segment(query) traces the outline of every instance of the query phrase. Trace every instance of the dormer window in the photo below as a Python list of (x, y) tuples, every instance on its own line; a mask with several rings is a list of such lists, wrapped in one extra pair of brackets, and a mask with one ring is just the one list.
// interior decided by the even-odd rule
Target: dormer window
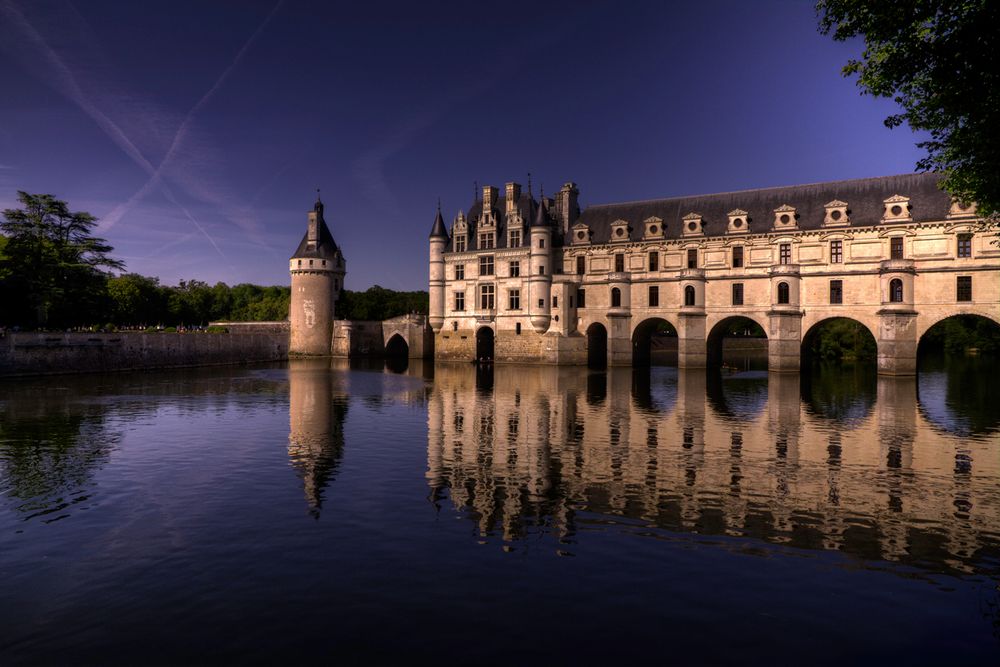
[(682, 232), (683, 236), (691, 236), (702, 235), (703, 231), (703, 219), (700, 214), (692, 212), (682, 218)]
[(629, 240), (631, 230), (627, 221), (619, 219), (611, 223), (611, 242), (624, 242)]
[(521, 228), (511, 229), (509, 231), (508, 246), (511, 248), (517, 248), (521, 247)]
[(789, 205), (785, 204), (773, 210), (775, 215), (774, 224), (774, 229), (778, 230), (793, 229), (797, 227), (797, 218), (796, 209)]
[(749, 217), (748, 212), (741, 209), (734, 209), (727, 214), (728, 218), (728, 233), (732, 234), (737, 233), (745, 233), (749, 231)]
[(591, 240), (591, 231), (588, 226), (582, 223), (577, 223), (572, 227), (571, 236), (571, 241), (573, 245), (589, 244)]
[(910, 210), (909, 198), (899, 195), (894, 195), (884, 200), (884, 212), (882, 222), (911, 222), (912, 218)]
[(665, 232), (662, 219), (655, 216), (652, 216), (643, 221), (644, 229), (644, 239), (660, 239), (664, 238), (664, 232)]
[(952, 200), (949, 211), (947, 215), (948, 219), (975, 217), (977, 211), (976, 203), (966, 204), (956, 200)]
[(467, 237), (463, 234), (461, 235), (456, 235), (454, 238), (454, 252), (465, 252), (467, 248)]
[(495, 244), (495, 236), (493, 232), (483, 232), (479, 234), (479, 242), (478, 249), (493, 249)]
[(829, 202), (825, 205), (825, 215), (823, 224), (828, 227), (833, 226), (841, 226), (850, 224), (848, 212), (848, 203), (836, 199)]

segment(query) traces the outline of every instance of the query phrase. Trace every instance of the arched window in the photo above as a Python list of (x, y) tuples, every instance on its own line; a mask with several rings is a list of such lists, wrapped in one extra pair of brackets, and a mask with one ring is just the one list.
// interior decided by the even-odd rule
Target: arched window
[(777, 304), (789, 304), (789, 288), (788, 283), (782, 282), (777, 285)]
[(688, 285), (684, 289), (684, 306), (695, 306), (695, 290), (693, 286)]
[(611, 307), (621, 307), (621, 293), (619, 288), (612, 288), (611, 293)]
[(897, 278), (890, 281), (889, 286), (889, 300), (893, 303), (899, 303), (903, 302), (903, 284), (901, 280)]

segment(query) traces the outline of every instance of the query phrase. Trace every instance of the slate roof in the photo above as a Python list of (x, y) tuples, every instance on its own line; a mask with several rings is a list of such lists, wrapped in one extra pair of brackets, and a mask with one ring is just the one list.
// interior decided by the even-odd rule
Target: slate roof
[(304, 258), (335, 259), (338, 247), (323, 217), (323, 202), (317, 201), (314, 207), (318, 220), (318, 242), (315, 248), (308, 248), (308, 229), (291, 259)]
[(439, 207), (434, 221), (430, 235), (430, 238), (435, 238), (442, 237), (448, 239), (448, 234), (447, 229), (444, 223), (440, 209)]
[(666, 239), (682, 238), (682, 217), (693, 212), (703, 216), (703, 236), (718, 236), (727, 234), (729, 210), (742, 209), (749, 213), (750, 234), (772, 232), (775, 209), (786, 204), (796, 208), (798, 230), (822, 229), (825, 213), (825, 204), (834, 200), (847, 202), (851, 227), (879, 224), (884, 212), (884, 200), (896, 194), (909, 198), (912, 218), (915, 222), (943, 220), (950, 210), (951, 197), (936, 186), (941, 176), (931, 173), (920, 173), (723, 193), (590, 206), (582, 212), (578, 221), (589, 226), (592, 234), (591, 242), (597, 244), (610, 242), (611, 222), (621, 219), (631, 223), (630, 240), (639, 241), (643, 235), (643, 221), (652, 216), (663, 219)]

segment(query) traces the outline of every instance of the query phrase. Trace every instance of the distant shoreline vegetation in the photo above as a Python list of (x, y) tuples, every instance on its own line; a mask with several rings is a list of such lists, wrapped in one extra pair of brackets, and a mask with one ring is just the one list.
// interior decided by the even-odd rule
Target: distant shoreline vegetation
[[(71, 212), (67, 204), (51, 195), (17, 192), (21, 208), (4, 210), (0, 222), (0, 328), (28, 330), (105, 329), (152, 329), (207, 326), (211, 321), (281, 321), (288, 318), (291, 287), (239, 284), (231, 287), (222, 281), (213, 285), (197, 280), (182, 281), (176, 286), (161, 285), (158, 278), (123, 272), (124, 263), (112, 256), (113, 246), (92, 234), (98, 219), (86, 212)], [(426, 313), (429, 307), (427, 291), (397, 292), (376, 285), (362, 292), (343, 290), (335, 315), (343, 319), (381, 320), (413, 312)]]

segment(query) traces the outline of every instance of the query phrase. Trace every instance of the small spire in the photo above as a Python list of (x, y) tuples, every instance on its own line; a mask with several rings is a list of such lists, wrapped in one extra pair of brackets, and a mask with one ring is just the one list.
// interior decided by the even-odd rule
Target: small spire
[(548, 226), (548, 220), (545, 212), (544, 201), (544, 191), (543, 187), (540, 187), (540, 198), (534, 219), (532, 223), (532, 227), (541, 227)]
[(479, 189), (478, 180), (474, 181), (474, 202), (478, 202), (479, 200)]
[(437, 210), (440, 215), (441, 209), (441, 200), (439, 196), (437, 199)]
[(320, 192), (320, 188), (318, 188), (316, 189), (317, 193), (317, 202), (321, 202)]
[(430, 238), (448, 238), (447, 228), (446, 228), (441, 211), (440, 204), (440, 197), (438, 203), (438, 207), (430, 235)]
[(532, 185), (531, 174), (529, 171), (527, 174), (527, 179), (528, 191), (529, 197), (532, 197)]

